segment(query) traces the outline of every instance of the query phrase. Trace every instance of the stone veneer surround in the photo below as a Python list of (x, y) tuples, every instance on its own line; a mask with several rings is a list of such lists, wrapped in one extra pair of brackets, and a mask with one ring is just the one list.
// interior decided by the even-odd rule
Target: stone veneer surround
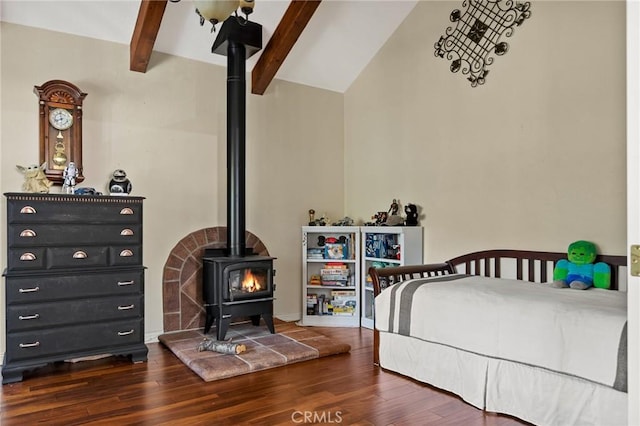
[[(202, 295), (202, 274), (203, 266), (202, 259), (205, 248), (225, 248), (227, 244), (227, 227), (213, 227), (195, 231), (182, 238), (171, 251), (163, 269), (163, 320), (164, 332), (204, 328), (205, 318), (205, 312)], [(268, 251), (260, 239), (246, 230), (246, 248), (253, 248), (253, 253), (257, 255), (269, 256)]]

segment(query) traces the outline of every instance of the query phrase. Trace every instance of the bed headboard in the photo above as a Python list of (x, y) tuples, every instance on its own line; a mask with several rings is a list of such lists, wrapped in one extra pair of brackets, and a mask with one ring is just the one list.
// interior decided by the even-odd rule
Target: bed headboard
[[(383, 288), (406, 279), (461, 273), (491, 277), (498, 277), (509, 278), (533, 282), (547, 283), (553, 280), (553, 270), (557, 261), (567, 257), (567, 253), (517, 250), (500, 249), (475, 252), (453, 258), (444, 263), (383, 268), (378, 269), (370, 268), (369, 272), (374, 286), (374, 295), (378, 294)], [(627, 260), (626, 256), (610, 255), (598, 255), (595, 262), (605, 262), (611, 266), (611, 290), (619, 290), (622, 278), (626, 284), (626, 272)]]

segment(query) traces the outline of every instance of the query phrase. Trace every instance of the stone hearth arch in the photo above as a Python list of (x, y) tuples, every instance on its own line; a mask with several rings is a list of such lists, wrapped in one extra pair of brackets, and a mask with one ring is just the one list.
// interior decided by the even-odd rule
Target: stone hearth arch
[[(211, 227), (192, 232), (180, 240), (171, 251), (163, 268), (163, 324), (164, 332), (168, 332), (203, 328), (205, 323), (205, 313), (202, 295), (202, 259), (205, 248), (225, 248), (227, 244), (227, 227)], [(246, 248), (252, 248), (255, 255), (269, 256), (268, 250), (258, 237), (246, 230), (245, 234)]]

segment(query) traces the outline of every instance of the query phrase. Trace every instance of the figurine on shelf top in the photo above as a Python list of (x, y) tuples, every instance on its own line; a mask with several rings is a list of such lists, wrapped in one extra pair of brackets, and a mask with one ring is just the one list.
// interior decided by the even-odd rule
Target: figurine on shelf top
[(398, 214), (399, 208), (399, 200), (393, 198), (393, 200), (388, 211), (387, 218), (381, 225), (384, 226), (401, 226), (404, 224), (404, 220), (401, 215)]
[(352, 226), (354, 223), (353, 219), (349, 218), (351, 217), (345, 217), (336, 222), (332, 223), (332, 226)]
[(329, 221), (324, 215), (320, 218), (319, 219), (315, 219), (315, 213), (316, 213), (314, 209), (309, 209), (308, 214), (309, 212), (309, 220), (308, 225), (311, 226), (326, 226)]
[(19, 171), (23, 174), (25, 179), (21, 189), (25, 192), (36, 193), (49, 193), (49, 188), (52, 186), (53, 182), (48, 180), (44, 172), (46, 166), (46, 162), (40, 166), (33, 164), (26, 167), (19, 165), (16, 166)]
[(409, 203), (405, 206), (404, 210), (406, 214), (406, 218), (405, 225), (408, 226), (418, 226), (418, 220), (419, 216), (418, 211), (418, 207), (414, 204)]
[(391, 215), (397, 215), (398, 213), (399, 208), (399, 204), (398, 200), (394, 199), (393, 200), (388, 211), (388, 214)]
[(117, 169), (112, 173), (112, 178), (109, 183), (109, 189), (110, 195), (129, 195), (132, 189), (132, 185), (130, 181), (127, 177), (127, 175), (125, 171), (121, 169)]
[(77, 176), (79, 175), (79, 171), (76, 166), (75, 162), (69, 162), (65, 168), (63, 172), (63, 177), (64, 181), (62, 189), (62, 192), (65, 193), (73, 194), (75, 189), (76, 181)]

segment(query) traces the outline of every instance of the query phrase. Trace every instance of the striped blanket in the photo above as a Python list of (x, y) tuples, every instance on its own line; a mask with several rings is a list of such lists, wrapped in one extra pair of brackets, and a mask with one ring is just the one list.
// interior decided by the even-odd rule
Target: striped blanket
[(395, 333), (492, 358), (508, 360), (588, 380), (625, 392), (627, 388), (626, 371), (627, 340), (626, 323), (626, 293), (593, 288), (588, 290), (556, 289), (546, 285), (513, 280), (455, 274), (446, 276), (409, 280), (385, 289), (375, 300), (375, 326), (382, 333)]

